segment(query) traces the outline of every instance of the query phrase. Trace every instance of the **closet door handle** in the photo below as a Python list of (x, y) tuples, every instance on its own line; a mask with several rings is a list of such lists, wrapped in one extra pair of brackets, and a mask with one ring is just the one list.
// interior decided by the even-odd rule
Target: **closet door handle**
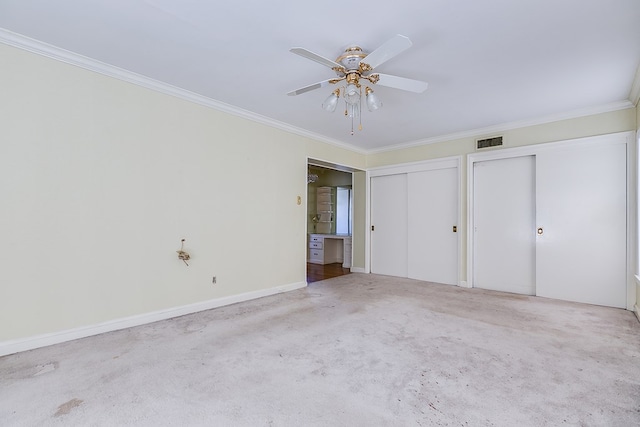
[(539, 235), (543, 235), (544, 232), (542, 227), (539, 227), (537, 230), (537, 234)]

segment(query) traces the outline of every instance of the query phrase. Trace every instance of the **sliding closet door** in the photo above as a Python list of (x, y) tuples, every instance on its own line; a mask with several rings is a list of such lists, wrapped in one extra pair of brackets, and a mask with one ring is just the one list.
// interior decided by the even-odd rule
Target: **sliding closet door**
[(547, 297), (624, 308), (626, 301), (626, 144), (606, 144), (540, 153), (537, 157), (537, 178), (538, 232), (536, 249), (537, 267), (537, 295)]
[(371, 273), (380, 274), (407, 278), (407, 174), (392, 175), (380, 176), (371, 178), (371, 223), (372, 227), (371, 238)]
[(415, 279), (453, 285), (458, 283), (458, 239), (453, 227), (457, 230), (458, 204), (458, 173), (457, 168), (447, 168), (408, 173), (408, 277)]
[(474, 163), (474, 240), (474, 262), (473, 283), (475, 287), (531, 295), (535, 294), (535, 156), (524, 156), (504, 159), (484, 161)]

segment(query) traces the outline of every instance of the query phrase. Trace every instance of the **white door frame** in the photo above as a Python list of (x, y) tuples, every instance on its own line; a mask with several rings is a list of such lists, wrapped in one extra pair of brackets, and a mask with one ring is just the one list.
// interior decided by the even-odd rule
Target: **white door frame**
[[(308, 175), (308, 169), (309, 165), (314, 165), (342, 172), (352, 173), (351, 174), (352, 197), (353, 197), (354, 183), (354, 172), (365, 172), (364, 169), (342, 163), (338, 163), (322, 159), (316, 156), (307, 156), (306, 159), (305, 170)], [(308, 247), (308, 236), (310, 231), (308, 229), (308, 202), (307, 198), (308, 190), (308, 183), (305, 187), (304, 197), (302, 197), (302, 201), (305, 205), (304, 214), (305, 212), (305, 223), (304, 261), (305, 259), (304, 270), (306, 270)], [(353, 246), (359, 244), (353, 240), (353, 223), (352, 225), (352, 238), (351, 255), (353, 258)], [(363, 272), (361, 269), (353, 267), (351, 263), (351, 272)], [(368, 194), (369, 190), (365, 189), (368, 204)]]
[(627, 258), (626, 262), (627, 276), (627, 298), (626, 305), (628, 310), (633, 310), (636, 299), (635, 272), (636, 247), (637, 243), (636, 220), (638, 211), (636, 202), (637, 184), (633, 179), (636, 174), (635, 155), (635, 131), (631, 131), (546, 143), (467, 154), (467, 281), (468, 287), (473, 287), (474, 256), (473, 252), (474, 242), (474, 234), (470, 231), (474, 229), (474, 178), (473, 169), (476, 162), (501, 159), (531, 155), (578, 146), (609, 144), (626, 144), (627, 158)]
[(365, 273), (371, 273), (371, 178), (380, 176), (400, 174), (450, 168), (456, 168), (458, 177), (457, 193), (458, 207), (457, 224), (458, 222), (457, 243), (458, 285), (466, 286), (466, 282), (460, 282), (462, 267), (462, 235), (464, 231), (462, 221), (462, 211), (461, 207), (463, 201), (461, 197), (462, 179), (462, 156), (451, 156), (437, 159), (384, 166), (367, 169), (366, 174), (367, 191), (366, 196), (366, 216), (365, 225), (366, 229), (365, 238)]

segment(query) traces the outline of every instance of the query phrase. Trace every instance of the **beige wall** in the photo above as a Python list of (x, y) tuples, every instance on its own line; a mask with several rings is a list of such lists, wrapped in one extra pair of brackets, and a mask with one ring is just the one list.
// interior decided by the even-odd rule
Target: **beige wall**
[[(471, 153), (474, 137), (369, 155), (328, 145), (30, 53), (0, 44), (0, 113), (4, 119), (0, 131), (0, 186), (3, 197), (0, 221), (2, 232), (0, 283), (0, 342), (87, 326), (116, 319), (305, 281), (307, 158), (315, 158), (359, 169)], [(638, 111), (631, 109), (504, 132), (508, 147), (636, 129)], [(354, 173), (354, 268), (364, 268), (365, 204), (365, 173)], [(182, 237), (192, 257), (189, 268), (176, 258)], [(463, 227), (466, 222), (466, 196), (462, 197)], [(466, 167), (463, 163), (463, 195), (466, 190)], [(301, 206), (296, 203), (297, 195), (303, 198)], [(210, 283), (215, 274), (217, 285)]]
[[(353, 231), (352, 236), (354, 242), (364, 242), (366, 230), (366, 196), (367, 192), (366, 177), (366, 172), (362, 171), (358, 171), (353, 173), (353, 205)], [(352, 270), (360, 271), (364, 271), (365, 263), (365, 256), (366, 248), (364, 244), (354, 245), (352, 251)]]
[[(3, 197), (0, 221), (2, 232), (0, 283), (0, 342), (70, 329), (232, 295), (305, 282), (307, 157), (317, 158), (364, 169), (365, 155), (321, 143), (18, 49), (0, 44), (0, 113), (3, 118), (0, 130), (0, 193)], [(182, 237), (192, 258), (188, 267), (176, 258)], [(297, 206), (297, 196), (304, 202)]]
[[(629, 108), (606, 113), (514, 129), (498, 133), (504, 136), (505, 148), (572, 139), (631, 130), (635, 130), (636, 114), (636, 108)], [(481, 134), (471, 137), (434, 143), (403, 149), (391, 150), (374, 154), (367, 156), (367, 168), (459, 155), (465, 155), (475, 152), (474, 145), (476, 139), (486, 136)]]

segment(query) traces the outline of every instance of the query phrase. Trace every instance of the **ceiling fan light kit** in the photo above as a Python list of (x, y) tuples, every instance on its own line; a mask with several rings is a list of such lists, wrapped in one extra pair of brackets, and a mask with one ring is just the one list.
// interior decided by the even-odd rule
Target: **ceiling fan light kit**
[[(291, 52), (319, 63), (332, 69), (338, 77), (329, 79), (289, 92), (288, 95), (293, 96), (297, 95), (333, 84), (337, 84), (344, 81), (346, 85), (334, 90), (322, 104), (322, 108), (328, 112), (335, 112), (341, 95), (345, 102), (345, 116), (351, 119), (351, 134), (354, 135), (354, 119), (360, 119), (359, 130), (362, 130), (361, 118), (362, 90), (362, 81), (365, 80), (372, 85), (379, 85), (418, 93), (422, 93), (428, 87), (426, 82), (372, 72), (373, 70), (382, 64), (410, 47), (412, 43), (406, 36), (396, 35), (371, 53), (367, 54), (358, 46), (353, 46), (346, 49), (343, 54), (333, 61), (302, 48), (291, 48)], [(364, 86), (365, 101), (369, 111), (374, 112), (382, 107), (382, 102), (369, 86)]]
[(374, 93), (374, 92), (371, 88), (367, 87), (366, 87), (365, 91), (366, 95), (366, 100), (368, 109), (373, 112), (373, 111), (377, 110), (382, 107), (382, 103)]
[(332, 92), (332, 94), (327, 97), (322, 106), (324, 110), (330, 112), (334, 112), (337, 106), (339, 100), (340, 90), (341, 89), (337, 89)]

